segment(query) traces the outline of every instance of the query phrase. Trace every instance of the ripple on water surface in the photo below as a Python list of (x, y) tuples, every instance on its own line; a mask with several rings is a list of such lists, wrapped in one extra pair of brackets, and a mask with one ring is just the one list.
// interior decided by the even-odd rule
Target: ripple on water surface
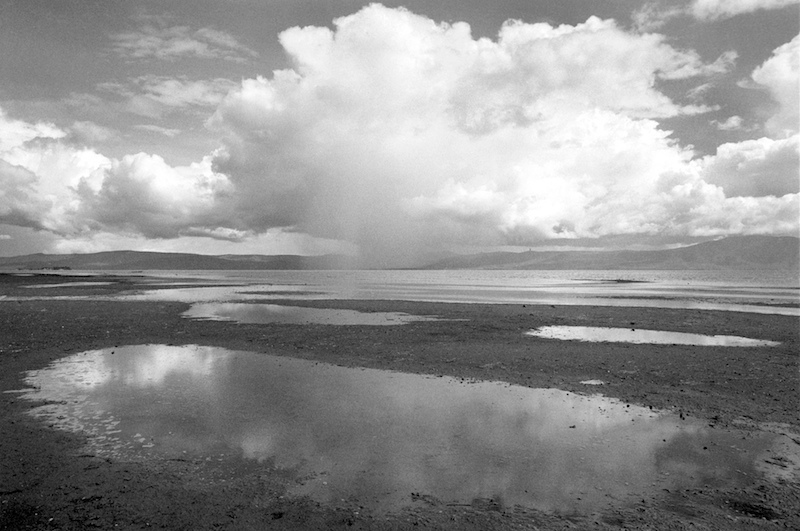
[(412, 502), (412, 492), (434, 497), (443, 503), (459, 504), (489, 498), (501, 503), (568, 513), (593, 511), (613, 501), (619, 503), (667, 488), (744, 483), (754, 478), (754, 456), (773, 440), (765, 436), (742, 437), (603, 397), (578, 395), (553, 389), (533, 389), (492, 382), (473, 382), (369, 369), (356, 369), (262, 354), (196, 346), (143, 345), (85, 352), (56, 361), (45, 369), (27, 372), (24, 399), (48, 402), (33, 409), (32, 414), (57, 428), (86, 435), (89, 451), (120, 460), (171, 458), (177, 456), (217, 460), (237, 466), (292, 467), (306, 480), (293, 491), (323, 502), (347, 498), (377, 510), (393, 510)]

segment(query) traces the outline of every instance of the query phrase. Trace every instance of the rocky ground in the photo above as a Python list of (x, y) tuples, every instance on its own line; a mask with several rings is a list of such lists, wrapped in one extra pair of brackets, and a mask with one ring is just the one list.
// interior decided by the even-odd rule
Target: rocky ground
[[(629, 402), (703, 419), (719, 429), (787, 433), (781, 455), (770, 456), (776, 475), (764, 476), (748, 487), (702, 488), (667, 493), (590, 515), (565, 516), (478, 500), (470, 506), (448, 506), (423, 496), (402, 512), (376, 515), (350, 502), (330, 506), (286, 495), (292, 473), (256, 466), (235, 470), (204, 462), (164, 460), (121, 462), (86, 454), (80, 436), (51, 429), (24, 413), (33, 406), (12, 393), (0, 394), (0, 529), (414, 529), (800, 529), (800, 481), (792, 461), (800, 455), (798, 376), (799, 330), (797, 317), (709, 311), (604, 307), (447, 304), (380, 301), (317, 301), (292, 304), (441, 316), (453, 320), (411, 323), (401, 326), (260, 325), (188, 320), (179, 315), (189, 307), (185, 303), (44, 299), (50, 296), (78, 295), (107, 296), (124, 289), (144, 287), (142, 279), (131, 278), (111, 285), (28, 289), (25, 284), (71, 281), (68, 277), (0, 275), (0, 334), (0, 392), (23, 388), (23, 371), (41, 368), (61, 357), (90, 349), (147, 343), (208, 345), (324, 361), (335, 364), (508, 382), (533, 387), (553, 387), (585, 394), (599, 391), (579, 382), (596, 379), (606, 382), (601, 393)], [(557, 324), (638, 328), (751, 337), (780, 341), (779, 347), (742, 348), (582, 343), (525, 337), (524, 331), (540, 326)]]

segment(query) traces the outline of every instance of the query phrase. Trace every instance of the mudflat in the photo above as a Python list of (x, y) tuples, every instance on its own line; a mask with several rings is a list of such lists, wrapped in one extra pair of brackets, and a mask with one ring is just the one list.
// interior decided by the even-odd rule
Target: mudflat
[[(81, 277), (0, 275), (0, 358), (0, 529), (414, 529), (800, 529), (800, 452), (799, 377), (800, 330), (797, 317), (716, 311), (576, 306), (451, 304), (387, 301), (269, 301), (274, 304), (436, 316), (442, 320), (413, 321), (397, 326), (334, 326), (322, 324), (266, 324), (195, 320), (181, 316), (190, 305), (176, 302), (123, 302), (109, 297), (124, 289), (149, 287), (146, 280), (94, 277), (89, 284)], [(24, 388), (25, 371), (41, 369), (65, 356), (89, 350), (143, 344), (198, 345), (320, 361), (336, 365), (504, 382), (535, 388), (555, 388), (584, 394), (601, 393), (628, 403), (671, 412), (747, 438), (762, 432), (780, 434), (781, 443), (761, 456), (762, 472), (747, 485), (698, 485), (688, 489), (662, 491), (586, 514), (555, 514), (479, 498), (468, 504), (446, 504), (424, 492), (409, 493), (412, 502), (400, 510), (379, 514), (351, 500), (324, 504), (288, 492), (301, 480), (293, 470), (244, 464), (235, 470), (212, 461), (187, 459), (118, 460), (87, 453), (83, 436), (54, 429), (26, 413), (36, 405), (8, 392)], [(746, 337), (780, 342), (777, 346), (740, 347), (582, 342), (531, 337), (525, 332), (543, 326), (613, 327)], [(76, 284), (72, 286), (25, 288), (32, 284)], [(601, 386), (585, 385), (586, 381), (603, 381)]]

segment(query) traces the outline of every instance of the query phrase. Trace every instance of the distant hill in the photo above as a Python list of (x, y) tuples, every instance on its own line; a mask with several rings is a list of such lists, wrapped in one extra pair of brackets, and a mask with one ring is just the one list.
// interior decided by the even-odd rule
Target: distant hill
[(220, 255), (216, 256), (184, 253), (170, 253), (127, 251), (113, 251), (96, 253), (59, 255), (53, 254), (36, 254), (6, 258), (0, 257), (0, 269), (64, 269), (87, 270), (269, 270), (314, 269), (345, 269), (350, 261), (347, 256), (341, 255), (308, 256), (290, 255)]
[(731, 269), (800, 270), (800, 238), (792, 237), (748, 236), (736, 236), (675, 249), (652, 251), (555, 251), (501, 252), (454, 256), (427, 265), (423, 269), (509, 269), (570, 270), (574, 269), (597, 270), (625, 269), (632, 270)]
[[(541, 269), (561, 270), (582, 269), (608, 270), (613, 269), (645, 270), (718, 269), (800, 270), (800, 238), (791, 237), (744, 236), (727, 238), (675, 249), (655, 251), (531, 251), (518, 253), (500, 252), (453, 256), (429, 264), (419, 269)], [(252, 270), (347, 269), (355, 261), (344, 255), (307, 256), (289, 255), (209, 255), (128, 251), (115, 251), (98, 253), (65, 255), (37, 254), (0, 259), (0, 269), (149, 270)]]

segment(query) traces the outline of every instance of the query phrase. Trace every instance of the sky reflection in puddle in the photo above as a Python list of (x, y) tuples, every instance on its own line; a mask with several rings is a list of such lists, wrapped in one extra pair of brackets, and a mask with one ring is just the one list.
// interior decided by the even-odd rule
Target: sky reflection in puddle
[(589, 512), (609, 503), (637, 499), (664, 488), (742, 483), (754, 478), (754, 455), (773, 440), (767, 437), (746, 438), (597, 396), (588, 397), (556, 390), (532, 389), (490, 382), (466, 383), (459, 380), (375, 370), (346, 368), (308, 361), (211, 347), (147, 345), (85, 352), (56, 361), (45, 369), (28, 372), (25, 382), (33, 388), (20, 394), (24, 399), (48, 402), (31, 410), (33, 415), (57, 428), (87, 435), (89, 452), (121, 460), (184, 457), (269, 467), (295, 467), (305, 481), (294, 490), (323, 502), (345, 498), (378, 510), (395, 509), (411, 503), (411, 492), (433, 496), (445, 503), (468, 503), (482, 497), (557, 512)]
[(642, 344), (659, 344), (743, 347), (776, 346), (781, 342), (748, 338), (736, 336), (716, 335), (712, 336), (699, 334), (665, 331), (638, 329), (572, 326), (546, 326), (527, 332), (526, 335), (550, 339), (569, 340), (575, 340), (589, 342), (620, 342)]
[(74, 287), (105, 286), (114, 284), (113, 282), (103, 281), (85, 281), (83, 282), (52, 283), (37, 284), (22, 286), (23, 288), (32, 289), (39, 289), (43, 288), (47, 289), (51, 288)]
[(399, 325), (416, 321), (434, 321), (439, 319), (427, 316), (417, 316), (399, 312), (361, 312), (353, 310), (341, 309), (317, 308), (268, 304), (238, 303), (197, 303), (181, 315), (185, 317), (196, 319), (218, 320), (262, 324), (272, 323), (295, 324), (356, 325)]

